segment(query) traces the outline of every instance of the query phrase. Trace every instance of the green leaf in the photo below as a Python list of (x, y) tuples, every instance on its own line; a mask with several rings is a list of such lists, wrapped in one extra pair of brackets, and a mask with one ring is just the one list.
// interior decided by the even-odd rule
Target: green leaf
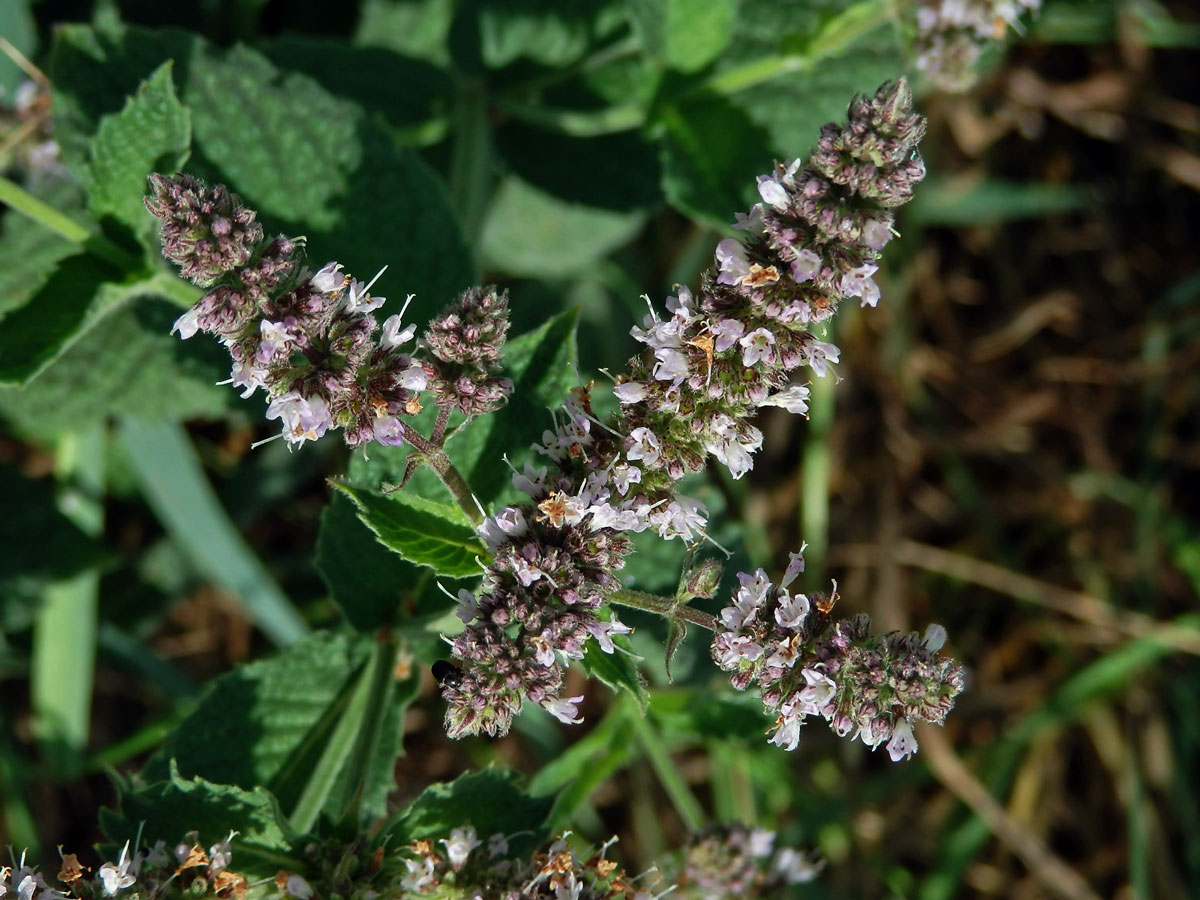
[[(657, 205), (661, 200), (659, 162), (656, 147), (640, 133), (631, 132), (583, 138), (537, 128), (513, 117), (500, 125), (494, 133), (496, 148), (509, 168), (525, 184), (576, 207), (542, 201), (554, 216), (570, 215), (573, 209), (628, 212)], [(537, 197), (523, 203), (533, 206)]]
[(56, 33), (53, 73), (63, 155), (82, 160), (101, 115), (116, 110), (149, 72), (173, 58), (180, 97), (191, 112), (194, 154), (190, 165), (200, 177), (225, 183), (257, 211), (268, 228), (306, 237), (309, 256), (317, 263), (336, 258), (363, 280), (388, 263), (398, 289), (418, 292), (411, 316), (420, 321), (474, 280), (473, 265), (438, 176), (414, 153), (397, 147), (387, 129), (355, 104), (335, 97), (308, 76), (280, 70), (260, 54), (242, 45), (223, 52), (192, 36), (177, 32), (127, 28), (104, 30), (69, 24)]
[(522, 58), (547, 66), (560, 67), (578, 61), (595, 42), (611, 34), (622, 26), (623, 13), (611, 0), (575, 0), (567, 4), (546, 0), (469, 0), (460, 6), (457, 16), (460, 30), (477, 36), (482, 61), (491, 68), (503, 68)]
[(453, 82), (446, 71), (426, 61), (411, 58), (381, 47), (363, 47), (347, 45), (344, 41), (286, 34), (257, 46), (280, 69), (297, 71), (317, 81), (332, 94), (383, 114), (391, 123), (402, 127), (419, 125), (445, 112), (451, 100)]
[(429, 569), (409, 562), (380, 543), (373, 532), (359, 519), (353, 501), (336, 493), (322, 513), (318, 533), (316, 566), (330, 589), (333, 599), (353, 627), (361, 631), (370, 631), (394, 622), (401, 607), (410, 605), (428, 580)]
[(172, 761), (163, 779), (144, 786), (119, 783), (119, 808), (101, 810), (100, 821), (105, 834), (115, 847), (140, 839), (141, 846), (150, 847), (159, 839), (172, 848), (189, 832), (198, 831), (198, 839), (204, 848), (224, 839), (232, 832), (238, 832), (231, 842), (233, 866), (238, 873), (251, 880), (272, 878), (281, 868), (299, 872), (307, 868), (305, 852), (294, 848), (295, 836), (283, 820), (276, 800), (265, 787), (244, 788), (217, 783), (198, 777), (184, 778)]
[(765, 733), (772, 720), (762, 711), (758, 694), (718, 692), (706, 689), (660, 689), (655, 690), (649, 713), (664, 736), (673, 740), (710, 739), (728, 741), (757, 742), (757, 736)]
[(644, 47), (668, 67), (683, 72), (695, 72), (705, 67), (722, 53), (731, 39), (739, 0), (632, 0), (630, 10)]
[(597, 679), (614, 691), (626, 693), (633, 698), (644, 713), (650, 701), (650, 696), (638, 671), (637, 664), (638, 658), (629, 651), (627, 640), (617, 636), (613, 641), (617, 648), (611, 655), (601, 650), (596, 642), (589, 642), (581, 663), (582, 667), (589, 676)]
[[(40, 288), (49, 274), (55, 272), (58, 262), (80, 251), (78, 245), (49, 228), (32, 226), (27, 218), (15, 210), (6, 209), (0, 222), (0, 258), (5, 262), (0, 268), (0, 315), (25, 305)], [(85, 219), (83, 191), (74, 181), (60, 180), (42, 186), (40, 199), (77, 220)]]
[(724, 95), (768, 135), (768, 158), (758, 169), (766, 172), (772, 156), (788, 159), (806, 155), (817, 139), (823, 123), (844, 119), (848, 102), (855, 93), (873, 93), (885, 80), (894, 79), (905, 70), (905, 52), (892, 25), (894, 13), (889, 0), (864, 0), (848, 5), (841, 0), (789, 0), (782, 2), (745, 4), (740, 12), (730, 49), (721, 62), (720, 71), (708, 81), (710, 90)]
[(386, 718), (383, 711), (390, 710), (395, 681), (393, 672), (397, 647), (391, 639), (376, 642), (367, 663), (356, 677), (344, 704), (337, 704), (339, 713), (328, 729), (314, 731), (314, 750), (320, 748), (314, 764), (298, 767), (276, 779), (275, 787), (282, 796), (290, 775), (302, 785), (288, 822), (296, 831), (305, 832), (312, 830), (323, 808), (337, 821), (348, 817), (357, 828), (362, 798), (372, 763), (377, 762), (377, 750), (385, 753), (384, 769), (390, 783), (391, 765), (396, 755), (396, 734), (394, 717), (391, 723), (391, 741), (380, 741)]
[(1086, 208), (1093, 203), (1092, 193), (1085, 187), (1069, 184), (1039, 183), (1014, 183), (997, 179), (963, 182), (936, 179), (920, 186), (912, 204), (905, 212), (905, 220), (925, 225), (955, 226), (994, 223), (1039, 217)]
[[(168, 333), (179, 312), (178, 306), (155, 298), (122, 308), (98, 321), (90, 330), (77, 335), (69, 350), (23, 389), (0, 387), (0, 413), (24, 433), (44, 439), (63, 429), (72, 429), (114, 414), (135, 415), (157, 420), (177, 421), (198, 416), (214, 416), (230, 407), (237, 394), (214, 384), (229, 367), (228, 353), (215, 341), (202, 340), (181, 341)], [(0, 344), (7, 339), (7, 322), (0, 325)]]
[(640, 212), (620, 212), (564, 202), (511, 176), (502, 182), (495, 193), (484, 224), (481, 240), (483, 254), (492, 266), (510, 274), (541, 278), (560, 278), (569, 276), (591, 266), (631, 240), (643, 226), (646, 217)]
[(0, 331), (0, 384), (27, 384), (67, 351), (73, 344), (115, 310), (137, 297), (156, 296), (166, 289), (167, 275), (133, 275), (120, 280), (122, 274), (106, 263), (89, 254), (79, 254), (62, 261), (50, 277), (26, 304), (5, 316)]
[(612, 705), (595, 728), (573, 743), (555, 758), (540, 769), (530, 782), (529, 792), (536, 796), (557, 793), (549, 825), (554, 831), (566, 826), (575, 810), (586, 801), (603, 781), (628, 762), (634, 748), (633, 703), (617, 702)]
[(172, 64), (168, 62), (159, 67), (127, 101), (120, 113), (106, 115), (101, 120), (91, 148), (89, 193), (91, 213), (98, 219), (110, 216), (142, 238), (146, 244), (156, 246), (153, 236), (157, 227), (154, 219), (148, 215), (143, 202), (148, 175), (154, 171), (175, 172), (181, 168), (188, 155), (191, 133), (189, 112), (178, 101), (172, 80)]
[[(518, 465), (522, 452), (513, 453), (513, 448), (526, 448), (539, 438), (549, 423), (547, 408), (559, 407), (576, 381), (576, 314), (572, 311), (555, 316), (537, 329), (507, 341), (503, 353), (506, 375), (514, 380), (514, 393), (508, 405), (496, 413), (478, 419), (455, 432), (447, 441), (447, 452), (486, 509), (519, 497), (500, 458), (507, 451)], [(364, 631), (394, 622), (401, 607), (409, 617), (444, 614), (448, 608), (446, 599), (429, 578), (429, 571), (388, 550), (355, 513), (355, 506), (345, 497), (336, 494), (322, 515), (318, 544), (317, 564), (339, 606), (353, 626)], [(368, 461), (358, 454), (351, 460), (348, 481), (368, 492), (376, 492), (381, 484), (399, 480), (408, 452), (401, 448), (374, 448)], [(446, 491), (428, 470), (418, 472), (406, 489), (391, 497), (446, 497)], [(480, 571), (473, 562), (461, 577), (475, 577)], [(426, 429), (432, 417), (422, 414)]]
[(486, 551), (457, 508), (402, 492), (384, 496), (375, 491), (332, 481), (333, 486), (351, 499), (357, 507), (361, 521), (369, 527), (383, 544), (411, 562), (430, 567), (437, 573), (451, 577), (467, 577), (480, 571), (476, 558), (486, 556)]
[(448, 452), (485, 508), (496, 505), (504, 496), (514, 499), (524, 496), (511, 487), (511, 473), (501, 460), (505, 452), (517, 464), (533, 442), (539, 441), (550, 423), (549, 409), (558, 409), (565, 401), (571, 388), (578, 384), (577, 311), (570, 310), (554, 316), (537, 329), (508, 341), (503, 352), (505, 375), (513, 380), (514, 390), (508, 404), (498, 412), (477, 421), (453, 436), (447, 443)]
[(253, 621), (275, 644), (286, 644), (307, 634), (307, 626), (255, 553), (249, 548), (215, 495), (186, 432), (180, 425), (127, 418), (120, 423), (121, 438), (143, 495), (162, 525), (205, 577), (229, 591)]
[(367, 655), (366, 642), (360, 638), (319, 632), (291, 645), (269, 659), (243, 665), (213, 682), (208, 692), (147, 763), (142, 774), (147, 780), (167, 779), (172, 759), (182, 774), (249, 789), (279, 781), (288, 789), (277, 792), (284, 809), (292, 805), (303, 784), (288, 777), (290, 772), (304, 770), (305, 763), (320, 747), (323, 719), (336, 720), (340, 712), (336, 704), (349, 690)]
[(767, 131), (753, 123), (747, 114), (728, 100), (712, 94), (699, 93), (659, 109), (657, 122), (662, 132), (661, 154), (664, 192), (672, 204), (701, 221), (723, 229), (732, 221), (734, 213), (748, 208), (754, 198), (757, 175), (769, 169), (771, 161)]
[[(419, 839), (436, 839), (447, 836), (452, 829), (470, 823), (482, 840), (497, 832), (510, 836), (510, 848), (518, 854), (520, 844), (533, 845), (540, 841), (551, 805), (550, 798), (534, 798), (520, 788), (520, 776), (513, 771), (488, 768), (461, 776), (453, 782), (433, 785), (423, 791), (408, 808), (384, 825), (380, 833), (380, 840), (389, 839), (390, 845), (397, 846)], [(512, 840), (518, 834), (521, 841)]]

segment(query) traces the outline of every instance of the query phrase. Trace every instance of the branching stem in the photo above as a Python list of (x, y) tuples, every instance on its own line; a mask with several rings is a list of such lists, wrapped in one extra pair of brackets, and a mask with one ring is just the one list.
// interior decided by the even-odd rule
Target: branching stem
[(620, 589), (608, 595), (608, 599), (613, 603), (654, 613), (670, 618), (675, 617), (714, 632), (718, 630), (719, 623), (716, 617), (690, 607), (677, 598), (669, 598), (630, 589)]

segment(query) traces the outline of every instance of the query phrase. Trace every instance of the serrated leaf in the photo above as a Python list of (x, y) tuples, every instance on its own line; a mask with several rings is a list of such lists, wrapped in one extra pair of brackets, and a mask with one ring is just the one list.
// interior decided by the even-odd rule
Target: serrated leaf
[(637, 657), (630, 652), (626, 640), (620, 637), (615, 637), (614, 642), (617, 648), (613, 653), (605, 653), (595, 641), (588, 643), (581, 665), (588, 675), (600, 681), (614, 691), (626, 693), (634, 699), (643, 713), (647, 707), (651, 698), (637, 669)]
[(644, 47), (664, 64), (681, 72), (696, 72), (717, 58), (730, 42), (739, 0), (632, 0), (630, 8)]
[(148, 175), (155, 171), (174, 172), (181, 168), (188, 155), (191, 136), (190, 115), (177, 98), (172, 79), (173, 64), (167, 62), (158, 68), (127, 101), (121, 112), (102, 117), (91, 147), (89, 192), (91, 213), (98, 219), (110, 216), (150, 243), (156, 228), (155, 220), (147, 215), (143, 200)]
[(416, 154), (397, 146), (386, 129), (354, 103), (341, 100), (301, 74), (279, 70), (260, 54), (242, 45), (224, 52), (181, 32), (125, 28), (103, 30), (69, 24), (57, 32), (53, 65), (58, 132), (66, 157), (86, 160), (86, 148), (101, 115), (118, 109), (140, 80), (168, 59), (174, 59), (179, 96), (191, 112), (194, 155), (190, 166), (200, 177), (225, 183), (257, 211), (268, 229), (307, 237), (308, 254), (317, 264), (334, 258), (363, 280), (387, 263), (405, 278), (395, 289), (417, 292), (411, 317), (420, 321), (474, 280), (473, 265), (439, 178)]
[(744, 111), (723, 97), (705, 93), (696, 93), (674, 104), (666, 104), (659, 109), (657, 119), (662, 134), (661, 155), (664, 193), (672, 204), (701, 221), (719, 228), (727, 227), (735, 212), (744, 210), (755, 200), (756, 175), (769, 169), (771, 161), (767, 131), (755, 124)]
[(428, 581), (429, 570), (406, 560), (380, 543), (373, 532), (360, 520), (353, 502), (340, 494), (335, 494), (321, 516), (318, 535), (316, 566), (329, 587), (334, 600), (353, 627), (361, 631), (369, 631), (394, 622), (401, 607), (411, 603)]
[(352, 500), (357, 508), (360, 520), (370, 528), (384, 545), (411, 562), (430, 567), (437, 573), (451, 577), (467, 577), (480, 571), (476, 557), (486, 557), (486, 551), (469, 525), (463, 523), (462, 513), (455, 508), (400, 491), (386, 497), (375, 491), (333, 481), (333, 486)]
[(283, 821), (275, 799), (265, 787), (244, 788), (212, 782), (198, 777), (184, 778), (172, 763), (164, 779), (139, 787), (123, 785), (119, 791), (119, 808), (101, 810), (100, 823), (108, 839), (117, 847), (140, 840), (142, 847), (150, 847), (159, 840), (173, 848), (188, 832), (195, 831), (202, 846), (207, 847), (237, 832), (231, 843), (233, 869), (250, 880), (271, 878), (281, 869), (296, 871), (306, 869), (306, 853), (293, 848), (294, 835)]
[(481, 240), (483, 254), (493, 267), (510, 274), (541, 278), (562, 278), (576, 273), (592, 265), (631, 240), (644, 224), (645, 216), (639, 212), (619, 212), (562, 201), (515, 178), (504, 179), (494, 195), (483, 228)]
[[(147, 763), (142, 774), (148, 780), (167, 779), (172, 759), (185, 777), (200, 776), (215, 782), (248, 788), (271, 783), (289, 768), (297, 766), (323, 717), (330, 715), (339, 696), (349, 690), (351, 679), (366, 658), (367, 646), (365, 640), (327, 633), (317, 633), (290, 645), (269, 659), (242, 665), (216, 680), (187, 718), (173, 731)], [(280, 795), (280, 801), (286, 809), (294, 798)]]
[(198, 340), (182, 342), (168, 333), (180, 310), (177, 305), (156, 299), (145, 299), (103, 318), (72, 345), (71, 349), (23, 389), (0, 387), (0, 414), (25, 434), (43, 438), (119, 413), (151, 419), (177, 421), (196, 416), (212, 416), (229, 408), (237, 394), (213, 383), (229, 368), (229, 356), (217, 342)]
[[(530, 845), (540, 842), (551, 805), (550, 798), (533, 798), (520, 788), (520, 775), (512, 771), (489, 768), (461, 776), (453, 782), (433, 785), (423, 791), (408, 808), (383, 826), (380, 834), (395, 847), (419, 839), (436, 839), (448, 836), (451, 830), (470, 823), (483, 841), (492, 834), (519, 835), (523, 844)], [(510, 849), (517, 851), (517, 842), (510, 840)]]

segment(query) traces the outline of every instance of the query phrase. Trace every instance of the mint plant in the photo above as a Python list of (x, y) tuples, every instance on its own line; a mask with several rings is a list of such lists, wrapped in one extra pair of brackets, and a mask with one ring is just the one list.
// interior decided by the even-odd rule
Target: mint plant
[[(764, 822), (709, 818), (667, 755), (670, 727), (750, 747), (767, 760), (806, 748), (802, 725), (810, 718), (901, 763), (917, 752), (917, 723), (941, 724), (964, 686), (963, 667), (942, 652), (945, 629), (881, 633), (805, 570), (804, 545), (778, 571), (743, 552), (741, 522), (723, 512), (715, 485), (737, 484), (753, 470), (774, 410), (805, 417), (838, 375), (838, 311), (877, 307), (886, 290), (875, 278), (926, 169), (917, 148), (926, 131), (904, 69), (931, 71), (929, 11), (906, 10), (902, 41), (875, 46), (894, 19), (890, 4), (793, 11), (803, 35), (755, 57), (777, 10), (731, 2), (598, 3), (557, 15), (450, 4), (440, 50), (427, 55), (398, 27), (383, 58), (316, 36), (219, 49), (193, 32), (145, 29), (109, 18), (56, 30), (52, 72), (25, 91), (53, 95), (53, 117), (37, 119), (38, 138), (56, 141), (53, 167), (22, 155), (21, 178), (0, 180), (6, 251), (32, 261), (0, 311), (0, 412), (24, 441), (56, 443), (61, 491), (88, 485), (90, 504), (38, 496), (46, 528), (23, 539), (71, 550), (0, 584), (14, 594), (112, 567), (166, 602), (195, 574), (232, 595), (275, 648), (198, 687), (161, 659), (130, 652), (132, 624), (100, 620), (100, 578), (82, 577), (58, 604), (29, 599), (39, 675), (86, 669), (69, 690), (37, 690), (34, 714), (65, 778), (85, 769), (90, 672), (73, 648), (97, 639), (184, 699), (171, 706), (171, 724), (111, 774), (116, 800), (100, 813), (97, 856), (59, 849), (60, 869), (18, 853), (0, 871), (0, 897), (23, 900), (452, 897), (775, 897), (817, 877), (825, 862)], [(536, 235), (514, 251), (505, 241), (537, 222), (504, 220), (527, 207), (580, 218), (576, 237), (595, 266), (665, 204), (703, 225), (701, 255), (661, 304), (653, 282), (615, 289), (636, 355), (580, 365), (574, 311), (541, 315), (520, 275), (568, 265)], [(249, 448), (237, 460), (245, 518), (270, 508), (263, 496), (304, 490), (304, 471), (328, 477), (316, 548), (304, 547), (304, 563), (268, 571), (220, 509), (179, 423), (205, 417), (236, 423)], [(572, 724), (564, 753), (523, 778), (501, 766), (468, 767), (395, 803), (396, 767), (414, 703), (481, 759), (509, 732), (544, 737)], [(650, 762), (687, 833), (650, 865), (630, 867), (586, 806), (602, 778), (643, 758)], [(161, 559), (118, 560), (102, 540), (107, 488), (134, 497), (163, 528)], [(391, 107), (373, 95), (382, 83), (407, 85)], [(743, 97), (787, 83), (786, 115), (772, 96)], [(815, 92), (806, 74), (824, 65), (831, 85)], [(46, 639), (78, 624), (77, 644)], [(17, 211), (47, 228), (13, 229)], [(368, 3), (376, 22), (400, 12)]]

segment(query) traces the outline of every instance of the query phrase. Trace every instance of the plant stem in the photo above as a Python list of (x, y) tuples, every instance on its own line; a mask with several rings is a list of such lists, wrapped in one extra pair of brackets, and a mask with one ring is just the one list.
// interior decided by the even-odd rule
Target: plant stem
[(141, 266), (141, 261), (102, 235), (92, 233), (85, 227), (22, 188), (11, 180), (0, 176), (0, 201), (47, 228), (56, 232), (68, 240), (83, 247), (94, 255), (114, 264), (123, 271), (136, 270)]
[(484, 516), (468, 484), (455, 467), (442, 447), (413, 430), (407, 430), (404, 437), (428, 462), (471, 523), (477, 526), (483, 522)]
[(718, 620), (713, 616), (690, 607), (677, 598), (668, 598), (630, 589), (620, 589), (608, 595), (610, 601), (624, 606), (654, 613), (667, 617), (675, 617), (714, 632), (718, 629)]

